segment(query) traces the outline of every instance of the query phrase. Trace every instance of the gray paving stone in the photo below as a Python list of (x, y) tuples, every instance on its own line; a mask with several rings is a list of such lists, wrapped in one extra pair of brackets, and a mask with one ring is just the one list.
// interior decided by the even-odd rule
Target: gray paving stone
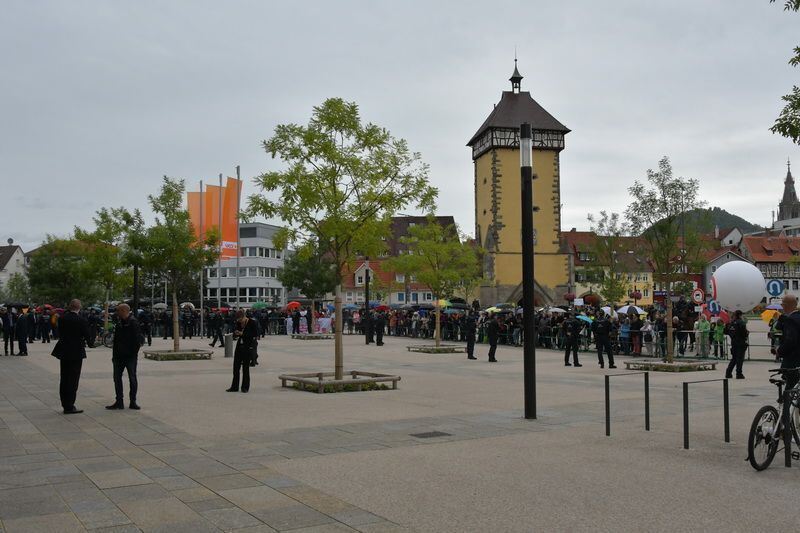
[(220, 476), (215, 476), (196, 479), (197, 481), (212, 490), (219, 492), (219, 491), (239, 488), (254, 487), (262, 484), (260, 482), (244, 474), (237, 473)]
[(183, 489), (172, 491), (172, 495), (184, 502), (196, 502), (210, 499), (214, 499), (217, 495), (206, 487), (200, 486), (193, 488)]
[(47, 514), (42, 514), (13, 519), (3, 520), (3, 524), (7, 533), (48, 533), (52, 532), (65, 533), (81, 533), (87, 531), (72, 513), (66, 512), (67, 513)]
[(168, 496), (168, 498), (143, 501), (126, 501), (119, 504), (123, 512), (138, 526), (144, 530), (150, 530), (184, 523), (207, 523), (200, 515), (176, 498)]
[(136, 485), (152, 484), (152, 480), (134, 468), (127, 468), (125, 469), (87, 473), (87, 475), (99, 488), (103, 489)]
[(124, 525), (131, 525), (131, 520), (124, 513), (116, 508), (105, 510), (75, 513), (86, 529), (93, 529)]
[(270, 476), (260, 480), (265, 484), (270, 487), (278, 489), (283, 488), (294, 487), (302, 485), (302, 483), (294, 479), (282, 476)]
[(153, 480), (167, 490), (176, 490), (192, 488), (200, 486), (201, 485), (189, 477), (182, 475), (175, 476), (157, 477)]
[(236, 529), (252, 526), (261, 525), (262, 522), (250, 514), (238, 508), (222, 508), (224, 509), (208, 510), (201, 513), (205, 518), (217, 526), (217, 527), (226, 531)]
[(299, 504), (294, 505), (253, 511), (252, 514), (269, 526), (280, 531), (321, 525), (333, 522), (332, 518), (313, 509), (305, 505)]
[(0, 519), (4, 522), (20, 518), (37, 516), (42, 515), (51, 515), (69, 512), (67, 505), (58, 497), (45, 497), (37, 499), (31, 499), (20, 501), (7, 498), (4, 494), (0, 494)]
[(232, 508), (236, 506), (226, 499), (218, 496), (213, 497), (215, 498), (194, 502), (185, 502), (190, 508), (199, 513), (210, 510), (219, 509)]
[(239, 507), (249, 512), (256, 510), (276, 507), (287, 506), (296, 503), (296, 501), (272, 488), (264, 486), (234, 489), (219, 492), (219, 495), (230, 501)]
[(158, 484), (150, 484), (148, 485), (143, 485), (106, 489), (103, 492), (109, 499), (118, 505), (124, 502), (154, 500), (170, 498), (170, 493)]
[(335, 520), (351, 526), (358, 526), (386, 521), (381, 517), (360, 509), (351, 510), (335, 513), (331, 515)]

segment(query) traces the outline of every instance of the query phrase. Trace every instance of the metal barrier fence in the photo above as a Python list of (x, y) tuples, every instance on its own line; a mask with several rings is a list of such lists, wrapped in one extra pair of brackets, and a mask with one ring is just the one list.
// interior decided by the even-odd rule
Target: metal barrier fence
[(724, 439), (726, 443), (730, 443), (729, 395), (728, 378), (718, 379), (702, 380), (687, 382), (683, 382), (683, 445), (684, 449), (689, 449), (689, 385), (693, 384), (723, 381), (723, 402), (724, 424)]
[(631, 372), (605, 375), (605, 412), (606, 436), (610, 436), (610, 378), (614, 376), (644, 375), (644, 388), (645, 410), (645, 430), (650, 432), (650, 407), (649, 384), (649, 372), (646, 371), (642, 372)]

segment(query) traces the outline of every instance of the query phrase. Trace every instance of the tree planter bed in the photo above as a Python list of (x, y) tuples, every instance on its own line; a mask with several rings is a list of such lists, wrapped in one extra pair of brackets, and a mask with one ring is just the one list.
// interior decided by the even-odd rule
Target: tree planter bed
[(171, 350), (149, 350), (143, 351), (144, 358), (159, 361), (195, 360), (207, 360), (212, 358), (213, 350), (192, 349), (175, 351)]
[(659, 360), (633, 360), (631, 361), (624, 361), (627, 370), (633, 370), (655, 371), (666, 372), (689, 372), (698, 371), (715, 370), (718, 361), (676, 361), (669, 363)]
[(466, 353), (466, 345), (446, 345), (444, 344), (439, 346), (431, 345), (415, 345), (407, 346), (407, 350), (410, 352), (427, 353), (437, 354), (446, 353)]
[(303, 340), (325, 340), (334, 338), (334, 334), (319, 333), (314, 334), (292, 334), (291, 337), (292, 339)]
[(292, 387), (317, 393), (334, 392), (343, 392), (369, 390), (384, 390), (389, 388), (385, 383), (391, 382), (391, 389), (397, 389), (397, 381), (402, 380), (400, 376), (360, 371), (351, 371), (346, 373), (344, 378), (340, 380), (334, 379), (335, 374), (331, 372), (308, 373), (298, 374), (285, 374), (279, 376), (283, 387), (287, 388), (287, 382), (293, 382)]

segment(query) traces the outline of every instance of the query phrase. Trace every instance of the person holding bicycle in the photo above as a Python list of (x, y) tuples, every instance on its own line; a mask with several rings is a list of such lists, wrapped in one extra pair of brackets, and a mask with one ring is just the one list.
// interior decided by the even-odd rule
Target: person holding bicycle
[[(800, 312), (797, 308), (798, 300), (796, 296), (787, 293), (782, 300), (783, 313), (778, 319), (776, 328), (781, 332), (780, 339), (780, 343), (777, 349), (777, 355), (781, 360), (781, 368), (786, 369), (792, 369), (800, 367)], [(800, 381), (800, 376), (796, 371), (784, 373), (784, 378), (786, 382), (786, 391), (792, 388)]]

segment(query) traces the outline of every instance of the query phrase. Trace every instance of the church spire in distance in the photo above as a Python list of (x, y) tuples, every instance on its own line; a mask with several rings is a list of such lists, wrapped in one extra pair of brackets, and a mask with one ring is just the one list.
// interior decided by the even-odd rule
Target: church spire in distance
[(514, 62), (515, 66), (514, 71), (510, 79), (508, 80), (512, 82), (512, 92), (519, 93), (521, 89), (521, 83), (523, 76), (519, 72), (517, 67), (517, 63), (516, 52)]

